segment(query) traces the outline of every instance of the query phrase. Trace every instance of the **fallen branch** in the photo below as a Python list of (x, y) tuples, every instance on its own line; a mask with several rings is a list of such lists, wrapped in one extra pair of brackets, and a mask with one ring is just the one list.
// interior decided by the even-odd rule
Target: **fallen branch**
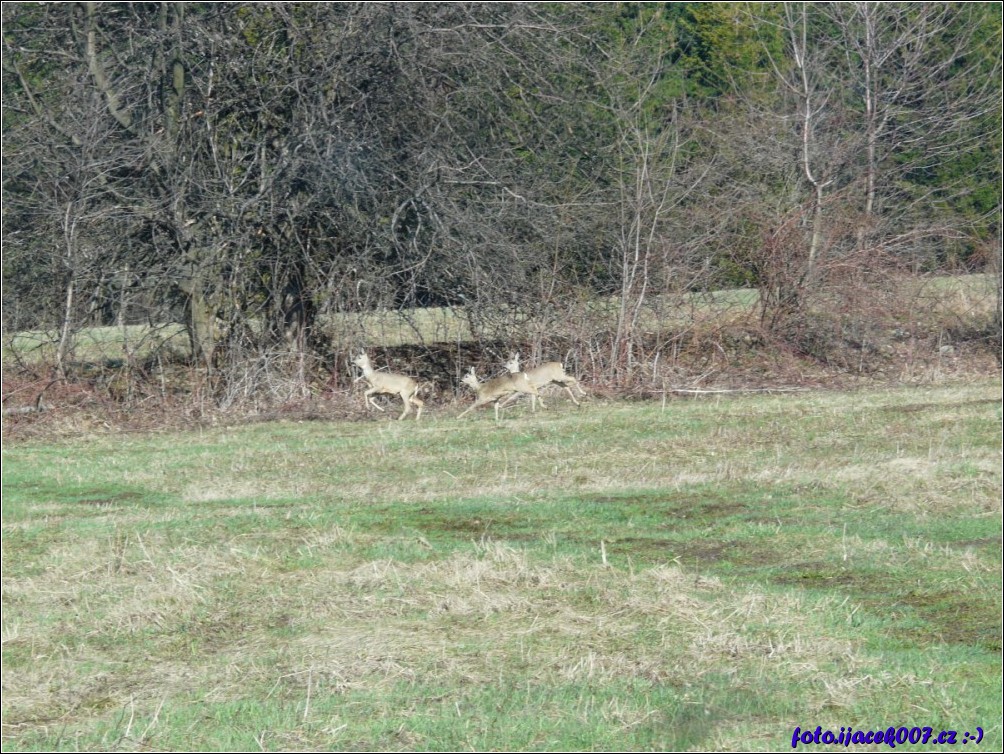
[(810, 390), (810, 388), (793, 387), (776, 387), (772, 388), (753, 388), (731, 389), (678, 389), (674, 388), (656, 389), (648, 391), (655, 394), (672, 393), (699, 394), (717, 394), (740, 393), (763, 393), (786, 392), (805, 392)]
[[(64, 381), (63, 377), (58, 377), (48, 382), (37, 395), (34, 405), (30, 405), (17, 407), (5, 407), (3, 410), (3, 417), (35, 413), (39, 413), (49, 410), (50, 407), (43, 405), (42, 400), (43, 396), (47, 389), (58, 382)], [(4, 402), (12, 395), (10, 394), (4, 396)]]

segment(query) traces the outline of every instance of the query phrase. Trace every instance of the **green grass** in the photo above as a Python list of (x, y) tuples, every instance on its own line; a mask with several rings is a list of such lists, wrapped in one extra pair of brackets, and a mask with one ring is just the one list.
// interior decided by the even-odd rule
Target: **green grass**
[(3, 737), (5, 750), (95, 749), (664, 750), (787, 750), (795, 727), (867, 730), (901, 725), (986, 733), (979, 750), (1001, 747), (1001, 384), (988, 381), (960, 386), (776, 396), (735, 396), (661, 404), (585, 402), (580, 410), (558, 397), (545, 413), (514, 406), (499, 425), (486, 412), (458, 421), (444, 410), (422, 422), (280, 423), (172, 434), (118, 435), (8, 446), (3, 457)]

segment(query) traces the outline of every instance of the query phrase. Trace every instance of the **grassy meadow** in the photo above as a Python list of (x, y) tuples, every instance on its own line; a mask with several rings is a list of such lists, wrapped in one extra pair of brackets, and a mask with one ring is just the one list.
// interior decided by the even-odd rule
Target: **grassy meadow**
[[(436, 343), (465, 343), (477, 340), (464, 307), (430, 307), (418, 309), (386, 310), (336, 314), (320, 318), (320, 328), (338, 341), (378, 343), (383, 347)], [(168, 359), (184, 359), (190, 357), (190, 344), (185, 326), (176, 322), (154, 326), (138, 325), (87, 327), (73, 334), (73, 351), (76, 359), (83, 363), (116, 363), (132, 358), (145, 359), (159, 353)], [(653, 296), (641, 322), (642, 326), (658, 330), (688, 326), (699, 309), (701, 321), (726, 322), (730, 318), (752, 317), (758, 299), (755, 290), (737, 289), (698, 294), (682, 294), (674, 298)], [(57, 330), (12, 332), (3, 344), (3, 357), (34, 365), (49, 363), (55, 359), (60, 334)], [(538, 321), (526, 316), (520, 326), (502, 313), (496, 313), (499, 333), (485, 332), (487, 337), (528, 339), (537, 334), (570, 336), (573, 332), (568, 322), (550, 317)], [(616, 325), (617, 300), (609, 298), (583, 301), (572, 308), (571, 319), (597, 329)], [(957, 285), (967, 290), (973, 284), (967, 279)]]
[(363, 422), (288, 422), (159, 434), (113, 434), (6, 446), (3, 452), (3, 750), (775, 750), (791, 748), (793, 730), (924, 728), (985, 735), (974, 750), (1001, 749), (1001, 382), (995, 379), (956, 385), (860, 391), (717, 396), (656, 402), (585, 401), (578, 410), (559, 393), (536, 415), (518, 404), (496, 425), (489, 409), (455, 420), (458, 409), (430, 409), (420, 423), (392, 421), (394, 409)]
[[(320, 327), (337, 342), (372, 343), (387, 347), (422, 344), (468, 342), (475, 340), (465, 308), (431, 308), (340, 313), (320, 318)], [(899, 283), (898, 297), (911, 303), (910, 318), (952, 323), (967, 319), (987, 320), (997, 304), (994, 276), (981, 274), (910, 279)], [(756, 321), (759, 297), (754, 289), (732, 289), (706, 292), (648, 296), (638, 327), (657, 332), (675, 332), (697, 325), (712, 323), (718, 327), (737, 321)], [(131, 358), (143, 360), (159, 354), (168, 360), (190, 357), (190, 344), (183, 324), (167, 323), (155, 326), (141, 325), (86, 327), (73, 334), (74, 357), (81, 363), (117, 363)], [(615, 327), (618, 307), (616, 298), (588, 298), (570, 305), (567, 311), (537, 320), (527, 317), (516, 323), (511, 318), (500, 320), (500, 333), (485, 332), (487, 338), (530, 340), (541, 335), (576, 338)], [(12, 332), (2, 345), (2, 357), (34, 365), (53, 362), (61, 334), (57, 330)]]

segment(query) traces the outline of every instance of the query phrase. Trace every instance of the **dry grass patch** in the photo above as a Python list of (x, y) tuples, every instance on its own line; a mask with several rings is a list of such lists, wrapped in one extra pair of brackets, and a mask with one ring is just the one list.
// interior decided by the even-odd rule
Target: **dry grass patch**
[[(344, 677), (365, 676), (375, 657), (383, 658), (376, 666), (381, 673), (390, 657), (394, 679), (405, 668), (418, 679), (432, 667), (441, 680), (444, 661), (461, 677), (488, 683), (500, 672), (511, 675), (515, 658), (536, 682), (638, 680), (681, 682), (709, 673), (737, 673), (751, 663), (762, 673), (766, 662), (783, 674), (823, 673), (836, 661), (855, 656), (853, 641), (828, 638), (819, 629), (829, 607), (756, 591), (733, 591), (716, 580), (695, 576), (669, 565), (632, 574), (595, 566), (584, 568), (567, 557), (534, 564), (523, 551), (488, 542), (476, 552), (422, 564), (368, 563), (349, 571), (327, 571), (312, 587), (320, 590), (317, 617), (324, 631), (299, 639), (299, 644), (338, 653), (335, 661)], [(345, 634), (345, 619), (350, 617), (353, 628)]]
[[(112, 720), (124, 710), (163, 707), (163, 714), (189, 704), (304, 695), (393, 694), (401, 684), (442, 688), (451, 696), (472, 685), (483, 689), (524, 685), (543, 688), (580, 684), (679, 688), (683, 698), (707, 676), (744, 684), (753, 676), (792, 686), (815, 709), (848, 698), (847, 669), (878, 678), (853, 639), (833, 635), (834, 606), (746, 588), (739, 589), (668, 566), (628, 573), (561, 557), (541, 561), (520, 550), (489, 542), (474, 551), (418, 564), (379, 560), (346, 567), (330, 551), (318, 567), (296, 573), (278, 574), (270, 558), (233, 538), (214, 547), (175, 546), (153, 537), (58, 548), (59, 565), (42, 578), (5, 581), (5, 649), (15, 660), (4, 665), (6, 735), (18, 736), (56, 724), (83, 734), (95, 720)], [(664, 714), (627, 700), (598, 714), (618, 725), (632, 725)], [(308, 545), (318, 551), (353, 536), (342, 531), (331, 540), (315, 539)], [(146, 731), (144, 744), (158, 746), (157, 726)], [(872, 681), (856, 686), (858, 694), (875, 692)], [(303, 724), (324, 722), (304, 713)]]

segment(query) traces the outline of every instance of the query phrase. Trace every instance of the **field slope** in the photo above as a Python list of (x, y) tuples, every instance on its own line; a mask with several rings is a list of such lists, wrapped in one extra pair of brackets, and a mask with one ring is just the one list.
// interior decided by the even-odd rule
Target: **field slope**
[(3, 750), (71, 749), (696, 750), (790, 749), (794, 730), (917, 728), (984, 736), (976, 750), (1001, 749), (1001, 383), (990, 380), (973, 384), (854, 392), (740, 396), (652, 403), (586, 401), (579, 410), (558, 395), (537, 415), (518, 405), (497, 425), (486, 412), (458, 421), (444, 411), (415, 422), (277, 423), (170, 434), (114, 435), (6, 447), (3, 456)]

